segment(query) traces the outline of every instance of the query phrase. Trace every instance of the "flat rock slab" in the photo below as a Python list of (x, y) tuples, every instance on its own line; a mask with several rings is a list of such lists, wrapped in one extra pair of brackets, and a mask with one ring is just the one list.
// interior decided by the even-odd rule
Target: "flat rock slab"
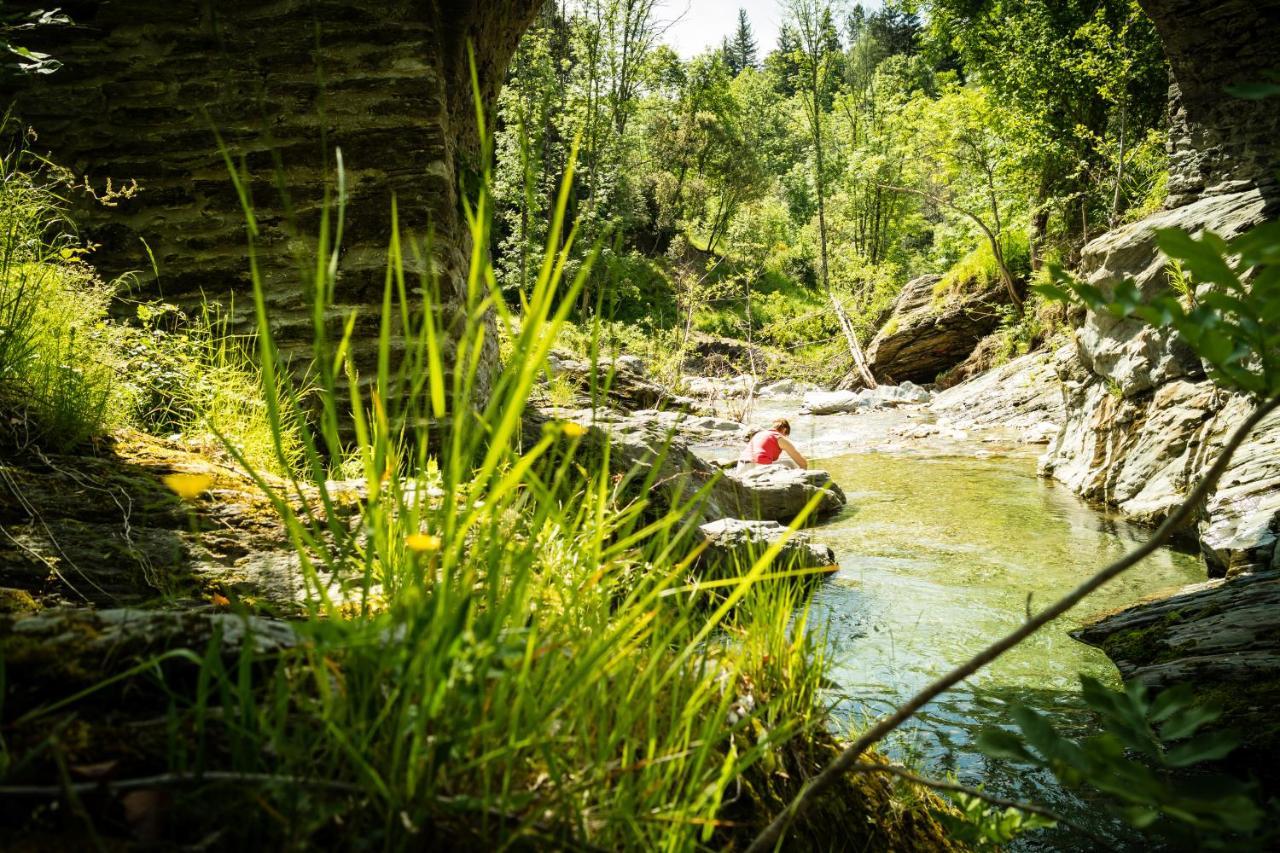
[(815, 542), (808, 534), (798, 531), (790, 532), (788, 528), (775, 521), (744, 520), (729, 518), (701, 525), (699, 529), (707, 548), (699, 555), (698, 566), (700, 576), (734, 575), (747, 571), (766, 550), (777, 543), (782, 542), (781, 549), (772, 562), (772, 570), (806, 570), (819, 569), (835, 571), (837, 567), (834, 553), (830, 547)]
[[(7, 535), (0, 542), (0, 586), (23, 591), (42, 606), (90, 604), (101, 607), (133, 606), (159, 598), (196, 602), (214, 592), (250, 597), (279, 610), (297, 610), (304, 593), (298, 557), (270, 499), (247, 474), (233, 466), (213, 461), (179, 444), (133, 432), (124, 432), (93, 454), (14, 457), (0, 462), (0, 521)], [(360, 484), (334, 482), (327, 485), (337, 511), (356, 517), (363, 498)], [(203, 477), (209, 487), (189, 502), (182, 501), (164, 482), (171, 473)]]
[(1224, 707), (1221, 725), (1236, 728), (1249, 746), (1270, 751), (1280, 746), (1280, 570), (1270, 570), (1187, 586), (1165, 598), (1143, 602), (1099, 618), (1072, 633), (1074, 638), (1101, 649), (1112, 659), (1126, 680), (1136, 680), (1156, 690), (1189, 682), (1202, 698)]

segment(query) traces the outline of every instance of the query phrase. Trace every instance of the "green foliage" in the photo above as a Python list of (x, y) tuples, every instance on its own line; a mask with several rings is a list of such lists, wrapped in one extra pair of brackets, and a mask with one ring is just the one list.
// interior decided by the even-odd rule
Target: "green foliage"
[(228, 443), (253, 466), (284, 477), (296, 469), (301, 449), (297, 423), (286, 423), (280, 434), (284, 464), (279, 464), (274, 434), (261, 377), (252, 356), (254, 340), (233, 335), (225, 316), (214, 306), (206, 304), (194, 319), (172, 304), (149, 303), (136, 306), (137, 326), (123, 331), (120, 337), (120, 371), (123, 383), (130, 389), (134, 423), (143, 430), (157, 435), (179, 434), (184, 443), (210, 454), (219, 454)]
[(1224, 386), (1265, 400), (1280, 395), (1280, 221), (1263, 223), (1229, 241), (1209, 232), (1197, 238), (1179, 229), (1164, 229), (1157, 234), (1160, 247), (1176, 266), (1173, 280), (1178, 291), (1145, 298), (1132, 280), (1124, 280), (1106, 292), (1096, 286), (1077, 281), (1060, 269), (1053, 270), (1054, 283), (1037, 286), (1046, 297), (1063, 301), (1077, 300), (1091, 309), (1120, 318), (1135, 318), (1156, 327), (1174, 329), (1204, 360), (1213, 379)]
[[(1003, 262), (1013, 280), (1027, 277), (1032, 249), (1041, 257), (1161, 206), (1167, 172), (1162, 125), (1166, 78), (1156, 33), (1133, 0), (1089, 4), (932, 2), (926, 17), (893, 6), (870, 13), (855, 9), (842, 21), (827, 0), (788, 0), (778, 44), (753, 68), (749, 20), (742, 14), (733, 44), (684, 60), (660, 42), (650, 3), (592, 0), (575, 6), (546, 5), (522, 42), (499, 105), (496, 245), (501, 283), (511, 305), (532, 279), (571, 139), (582, 134), (582, 167), (575, 174), (569, 204), (580, 215), (581, 246), (610, 246), (575, 310), (582, 322), (601, 304), (606, 317), (664, 328), (683, 323), (688, 292), (681, 268), (644, 271), (642, 257), (658, 261), (680, 236), (714, 254), (815, 289), (824, 272), (864, 333), (906, 280), (955, 265), (947, 285), (994, 284)], [(758, 321), (771, 328), (764, 339), (785, 346), (826, 337), (805, 319), (810, 301), (772, 293), (761, 304), (796, 309), (746, 321), (745, 308), (716, 306), (697, 312), (699, 329), (741, 336)], [(788, 319), (815, 335), (775, 334)], [(817, 220), (821, 198), (826, 229)]]
[(107, 321), (107, 308), (113, 290), (98, 279), (83, 259), (88, 251), (73, 239), (60, 202), (35, 169), (24, 170), (25, 165), (37, 166), (20, 147), (0, 160), (0, 419), (7, 444), (21, 446), (36, 444), (56, 450), (70, 449), (120, 423), (127, 404), (115, 380), (115, 328)]
[(50, 9), (38, 9), (23, 13), (0, 9), (0, 53), (16, 57), (16, 61), (0, 64), (0, 77), (12, 74), (52, 74), (62, 67), (61, 61), (47, 54), (35, 51), (17, 42), (32, 30), (38, 27), (63, 26), (72, 24), (70, 18), (57, 7)]
[[(421, 827), (447, 839), (484, 838), (487, 843), (613, 849), (689, 849), (712, 844), (722, 806), (754, 789), (743, 777), (777, 768), (789, 741), (822, 723), (820, 638), (804, 627), (804, 601), (795, 585), (763, 582), (776, 547), (724, 583), (712, 604), (689, 579), (690, 530), (699, 496), (663, 500), (657, 465), (612, 475), (609, 448), (595, 431), (567, 422), (526, 430), (529, 396), (590, 272), (591, 255), (571, 283), (554, 260), (567, 232), (563, 200), (549, 223), (548, 243), (519, 322), (504, 309), (481, 251), (473, 256), (464, 327), (455, 330), (447, 359), (438, 284), (425, 275), (411, 289), (403, 261), (409, 238), (393, 230), (376, 373), (362, 384), (350, 362), (351, 323), (336, 342), (325, 331), (326, 302), (317, 303), (315, 380), (323, 410), (304, 436), (304, 468), (326, 511), (313, 513), (260, 477), (298, 547), (310, 611), (303, 644), (266, 663), (247, 651), (237, 667), (226, 667), (214, 651), (204, 655), (197, 691), (173, 696), (171, 731), (192, 731), (229, 749), (174, 753), (172, 769), (186, 773), (215, 768), (335, 781), (360, 793), (309, 791), (307, 809), (293, 808), (297, 788), (245, 783), (235, 788), (257, 817), (218, 825), (222, 839), (324, 844), (338, 822), (346, 834), (378, 847), (412, 846)], [(289, 411), (301, 419), (304, 402), (274, 344), (261, 281), (254, 275), (259, 349), (273, 426), (279, 432)], [(349, 401), (356, 462), (365, 481), (359, 526), (338, 522), (325, 483), (343, 452), (341, 394)], [(488, 336), (485, 303), (498, 312), (509, 357), (483, 396), (467, 363)], [(471, 207), (474, 244), (486, 244), (487, 198)], [(316, 299), (333, 292), (332, 265), (319, 263)], [(199, 838), (210, 817), (197, 809), (186, 824)], [(400, 367), (390, 357), (393, 336), (406, 342)], [(319, 251), (334, 253), (325, 216)], [(202, 696), (219, 696), (216, 715)], [(602, 331), (590, 330), (596, 352)]]
[(1198, 704), (1190, 687), (1182, 684), (1149, 698), (1144, 686), (1134, 681), (1123, 693), (1109, 690), (1094, 679), (1082, 676), (1083, 699), (1100, 718), (1102, 733), (1078, 742), (1060, 734), (1046, 717), (1026, 707), (1017, 706), (1010, 711), (1022, 736), (998, 728), (980, 734), (978, 745), (989, 756), (1048, 769), (1067, 786), (1088, 785), (1110, 796), (1128, 822), (1140, 829), (1165, 832), (1194, 832), (1200, 845), (1240, 849), (1243, 839), (1264, 829), (1264, 815), (1252, 786), (1226, 775), (1202, 772), (1190, 776), (1182, 769), (1224, 758), (1236, 747), (1237, 739), (1230, 731), (1200, 731), (1218, 718), (1220, 711)]
[(1000, 850), (1026, 833), (1055, 827), (1058, 823), (1041, 815), (1026, 812), (1013, 807), (999, 808), (978, 797), (963, 793), (951, 794), (951, 799), (961, 812), (959, 816), (942, 812), (937, 813), (939, 818), (952, 836), (978, 850)]
[[(950, 267), (935, 286), (935, 297), (979, 293), (1001, 285), (1000, 272), (989, 242), (984, 241)], [(1027, 278), (1031, 271), (1029, 238), (1024, 232), (1008, 232), (1000, 239), (1005, 262), (1016, 279), (1022, 280)]]

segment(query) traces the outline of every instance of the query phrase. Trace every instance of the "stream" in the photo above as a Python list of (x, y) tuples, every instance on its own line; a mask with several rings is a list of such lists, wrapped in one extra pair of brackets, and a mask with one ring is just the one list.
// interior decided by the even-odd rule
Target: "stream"
[[(845, 416), (791, 416), (794, 439), (817, 467), (827, 469), (847, 494), (848, 504), (839, 515), (813, 528), (813, 536), (834, 548), (841, 569), (813, 599), (810, 623), (826, 634), (837, 719), (857, 729), (1020, 623), (1028, 606), (1041, 607), (1141, 541), (1149, 532), (1090, 507), (1064, 487), (1036, 476), (1036, 458), (1043, 448), (986, 438), (949, 436), (926, 444), (898, 439), (894, 430), (932, 419), (918, 409)], [(1060, 727), (1086, 737), (1096, 725), (1079, 697), (1079, 672), (1119, 688), (1119, 675), (1104, 654), (1070, 638), (1067, 632), (1091, 614), (1128, 605), (1147, 595), (1204, 579), (1204, 568), (1198, 556), (1164, 549), (1106, 586), (1079, 607), (933, 703), (882, 746), (884, 753), (929, 775), (981, 786), (998, 795), (1040, 803), (1075, 821), (1123, 838), (1124, 833), (1102, 808), (1059, 786), (1052, 776), (985, 758), (975, 747), (975, 737), (985, 726), (1011, 726), (1007, 705), (1020, 702), (1052, 717)], [(1025, 835), (1014, 847), (1025, 850), (1091, 850), (1091, 843), (1066, 828)], [(786, 410), (771, 405), (753, 412), (752, 423), (764, 422)]]

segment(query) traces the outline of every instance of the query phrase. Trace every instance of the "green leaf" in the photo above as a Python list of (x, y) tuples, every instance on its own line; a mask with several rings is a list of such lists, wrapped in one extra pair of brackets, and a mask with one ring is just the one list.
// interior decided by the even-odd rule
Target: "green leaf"
[(1232, 84), (1225, 87), (1226, 92), (1236, 98), (1251, 100), (1261, 100), (1280, 95), (1280, 83), (1258, 82)]
[(1161, 738), (1167, 741), (1173, 741), (1192, 736), (1201, 727), (1218, 719), (1221, 715), (1221, 710), (1216, 707), (1207, 705), (1192, 704), (1181, 707), (1167, 715), (1159, 730)]
[(1031, 290), (1039, 294), (1046, 299), (1057, 302), (1062, 302), (1066, 303), (1071, 301), (1071, 294), (1066, 290), (1053, 284), (1041, 282), (1030, 286)]
[(1151, 704), (1149, 711), (1149, 719), (1154, 723), (1160, 723), (1173, 714), (1184, 709), (1193, 704), (1194, 700), (1194, 692), (1191, 685), (1183, 683), (1162, 691)]
[(1194, 239), (1183, 229), (1158, 229), (1157, 242), (1166, 255), (1180, 260), (1197, 283), (1213, 283), (1238, 290), (1243, 288), (1238, 279), (1224, 259), (1225, 244), (1216, 235), (1207, 234), (1200, 240)]
[(981, 731), (975, 741), (977, 747), (984, 755), (993, 758), (1040, 766), (1045, 766), (1045, 762), (1028, 750), (1021, 739), (1012, 733), (1001, 729), (989, 728)]
[(1239, 744), (1239, 738), (1231, 731), (1217, 731), (1193, 739), (1168, 750), (1164, 757), (1164, 763), (1171, 767), (1184, 767), (1203, 762), (1221, 759), (1232, 752)]

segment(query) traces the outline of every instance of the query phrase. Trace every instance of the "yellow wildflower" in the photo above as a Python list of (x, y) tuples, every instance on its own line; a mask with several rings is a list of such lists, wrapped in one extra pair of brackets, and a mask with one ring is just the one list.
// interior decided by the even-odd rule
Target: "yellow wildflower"
[(168, 488), (184, 500), (193, 500), (213, 486), (213, 478), (207, 474), (175, 473), (164, 476), (163, 481)]
[(562, 431), (565, 436), (571, 439), (580, 438), (586, 434), (587, 428), (575, 422), (565, 422), (562, 426)]
[(410, 550), (421, 553), (439, 551), (442, 546), (442, 540), (437, 536), (431, 534), (419, 533), (414, 533), (407, 537), (405, 543)]

